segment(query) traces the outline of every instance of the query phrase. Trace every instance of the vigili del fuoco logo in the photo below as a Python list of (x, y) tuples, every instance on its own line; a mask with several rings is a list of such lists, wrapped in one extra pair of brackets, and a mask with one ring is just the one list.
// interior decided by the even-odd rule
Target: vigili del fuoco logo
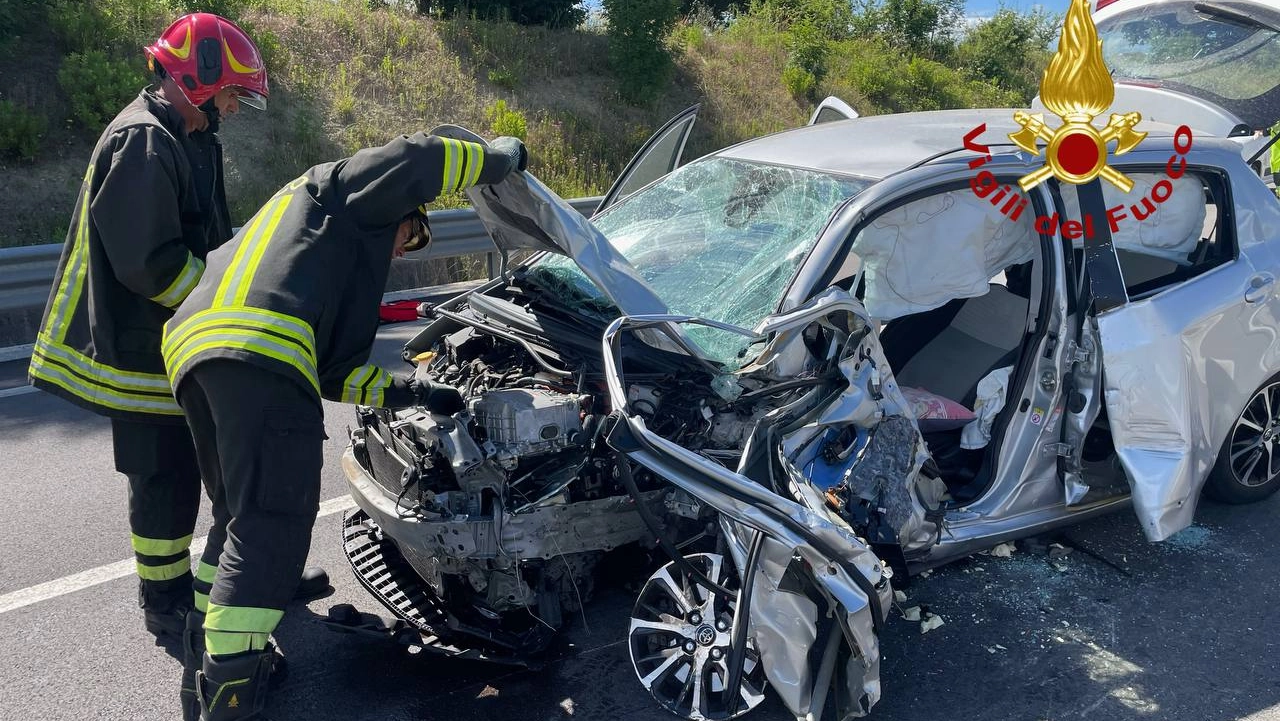
[[(1114, 103), (1115, 86), (1102, 55), (1102, 46), (1086, 0), (1073, 0), (1064, 19), (1062, 36), (1041, 83), (1041, 102), (1063, 122), (1053, 129), (1042, 115), (1018, 110), (1013, 117), (1021, 129), (1007, 135), (1018, 147), (1028, 153), (1046, 158), (1043, 166), (1017, 180), (1022, 191), (1029, 191), (1051, 177), (1068, 184), (1081, 185), (1101, 177), (1126, 194), (1132, 191), (1135, 182), (1109, 164), (1111, 143), (1115, 142), (1115, 157), (1132, 151), (1148, 134), (1134, 129), (1141, 120), (1139, 112), (1114, 113), (1100, 130), (1092, 121)], [(1170, 179), (1180, 179), (1186, 170), (1185, 154), (1192, 148), (1192, 129), (1184, 125), (1175, 132), (1174, 150), (1165, 167), (1167, 177), (1155, 183), (1145, 197), (1132, 204), (1122, 204), (1107, 208), (1107, 221), (1114, 234), (1124, 219), (1145, 220), (1174, 192)], [(981, 170), (969, 183), (976, 196), (987, 200), (1011, 221), (1017, 221), (1029, 203), (1027, 196), (1000, 182), (990, 170)], [(1081, 219), (1060, 219), (1057, 213), (1036, 218), (1035, 229), (1042, 234), (1056, 235), (1060, 224), (1064, 236), (1071, 240), (1094, 236), (1094, 220), (1088, 213)], [(987, 130), (984, 122), (964, 136), (964, 148), (984, 155), (969, 162), (969, 168), (977, 170), (991, 160), (990, 147), (976, 141)]]

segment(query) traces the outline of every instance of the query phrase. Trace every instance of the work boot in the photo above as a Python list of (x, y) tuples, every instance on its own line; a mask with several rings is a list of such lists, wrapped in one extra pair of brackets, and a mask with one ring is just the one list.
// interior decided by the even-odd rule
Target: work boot
[[(207, 615), (193, 609), (187, 616), (183, 639), (183, 670), (180, 693), (180, 699), (183, 712), (183, 721), (198, 721), (200, 717), (200, 704), (197, 689), (197, 674), (201, 669), (205, 652), (205, 635), (203, 625)], [(288, 668), (286, 659), (280, 652), (269, 645), (273, 655), (269, 687), (274, 690), (287, 678)]]
[(303, 571), (292, 599), (301, 601), (314, 599), (328, 592), (331, 588), (328, 574), (323, 568), (316, 566), (307, 566)]
[(254, 719), (263, 720), (261, 713), (266, 703), (270, 679), (277, 656), (269, 643), (263, 651), (252, 651), (216, 659), (206, 653), (203, 658), (202, 670), (196, 676), (198, 691), (201, 721), (237, 721)]
[(144, 611), (144, 624), (147, 630), (158, 638), (169, 636), (178, 639), (184, 632), (186, 615), (194, 605), (192, 586), (193, 575), (189, 572), (172, 580), (162, 581), (139, 580), (139, 605)]
[(183, 636), (183, 669), (180, 692), (180, 698), (183, 716), (183, 721), (197, 721), (200, 717), (200, 705), (196, 678), (202, 664), (205, 650), (205, 638), (203, 626), (206, 615), (194, 609), (187, 614)]

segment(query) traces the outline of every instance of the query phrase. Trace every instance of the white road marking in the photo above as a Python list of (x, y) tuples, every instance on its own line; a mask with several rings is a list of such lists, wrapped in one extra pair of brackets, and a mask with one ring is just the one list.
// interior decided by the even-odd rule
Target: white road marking
[[(77, 573), (0, 596), (0, 615), (8, 612), (85, 589), (89, 587), (135, 574), (135, 560), (130, 558)], [(321, 502), (317, 518), (332, 515), (356, 507), (349, 495)], [(207, 535), (193, 540), (191, 547), (193, 551), (204, 548), (207, 541)], [(198, 553), (193, 556), (193, 562), (198, 557)]]

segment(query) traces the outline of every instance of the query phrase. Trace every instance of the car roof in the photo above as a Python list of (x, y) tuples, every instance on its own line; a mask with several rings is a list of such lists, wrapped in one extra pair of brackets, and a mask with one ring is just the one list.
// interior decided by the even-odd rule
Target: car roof
[[(738, 144), (714, 154), (719, 157), (813, 169), (833, 173), (881, 179), (941, 153), (962, 149), (965, 135), (985, 122), (987, 128), (973, 142), (991, 146), (994, 155), (1011, 155), (1017, 150), (1007, 136), (1019, 128), (1013, 118), (1016, 108), (949, 110), (870, 116), (813, 125), (781, 132)], [(1137, 128), (1153, 138), (1172, 136), (1175, 130), (1172, 126), (1143, 121)], [(1061, 123), (1060, 119), (1051, 116), (1044, 118), (1051, 128)], [(1106, 118), (1096, 118), (1094, 126), (1101, 127)], [(951, 158), (964, 158), (968, 152), (958, 152)]]

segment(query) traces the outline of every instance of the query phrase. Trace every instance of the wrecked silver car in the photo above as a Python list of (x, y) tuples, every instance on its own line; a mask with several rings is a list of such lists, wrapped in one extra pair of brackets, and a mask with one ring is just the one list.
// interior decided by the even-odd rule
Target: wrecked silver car
[(1131, 506), (1149, 540), (1159, 541), (1190, 524), (1202, 488), (1231, 503), (1258, 500), (1280, 489), (1280, 337), (1277, 333), (1280, 205), (1230, 141), (1156, 123), (1142, 124), (1143, 140), (1107, 166), (1132, 189), (1042, 181), (1023, 191), (1018, 180), (1040, 173), (1044, 160), (1004, 141), (1027, 129), (1010, 110), (934, 112), (825, 122), (736, 145), (675, 169), (693, 113), (679, 115), (648, 144), (588, 222), (529, 175), (472, 193), (471, 199), (500, 251), (543, 251), (469, 294), (421, 312), (430, 321), (403, 351), (419, 373), (463, 389), (468, 410), (450, 418), (407, 410), (361, 409), (343, 465), (359, 509), (345, 522), (346, 551), (362, 583), (423, 642), (449, 654), (515, 661), (536, 655), (609, 567), (654, 568), (651, 558), (619, 555), (658, 546), (673, 559), (645, 582), (633, 612), (629, 642), (637, 676), (664, 707), (690, 719), (729, 718), (756, 706), (769, 685), (799, 718), (858, 717), (880, 698), (878, 637), (895, 585), (922, 570), (1000, 543)]

